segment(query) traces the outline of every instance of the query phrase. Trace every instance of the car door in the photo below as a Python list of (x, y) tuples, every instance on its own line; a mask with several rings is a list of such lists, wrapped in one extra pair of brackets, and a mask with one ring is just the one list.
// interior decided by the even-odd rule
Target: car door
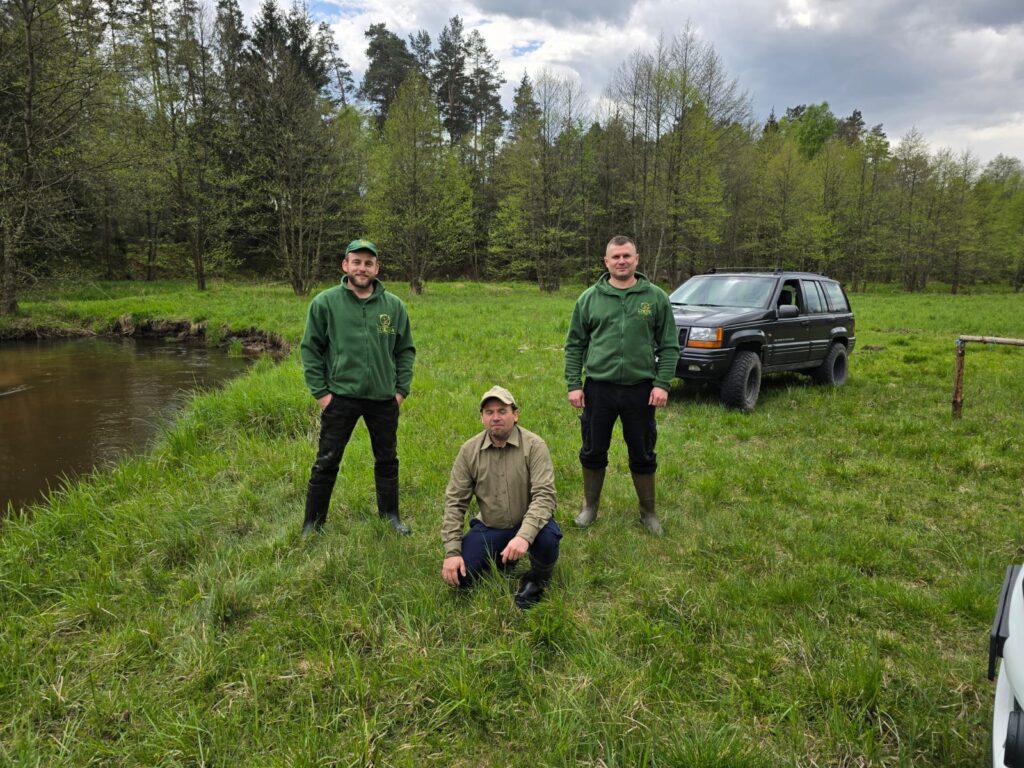
[(830, 315), (824, 292), (818, 280), (811, 279), (800, 279), (808, 324), (809, 362), (820, 362), (825, 358), (831, 345), (831, 334), (834, 318)]
[(769, 341), (770, 349), (767, 359), (769, 365), (787, 366), (806, 362), (809, 354), (808, 318), (803, 314), (800, 281), (796, 279), (786, 279), (775, 298), (776, 312), (779, 306), (792, 304), (798, 307), (799, 313), (796, 317), (778, 318), (772, 324)]

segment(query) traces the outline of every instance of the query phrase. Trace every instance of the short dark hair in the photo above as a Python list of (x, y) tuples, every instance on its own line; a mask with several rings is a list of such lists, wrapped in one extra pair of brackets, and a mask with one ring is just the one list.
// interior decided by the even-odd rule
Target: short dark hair
[(631, 238), (624, 235), (616, 235), (609, 241), (606, 247), (613, 246), (621, 246), (629, 244), (633, 246), (636, 250), (636, 242)]

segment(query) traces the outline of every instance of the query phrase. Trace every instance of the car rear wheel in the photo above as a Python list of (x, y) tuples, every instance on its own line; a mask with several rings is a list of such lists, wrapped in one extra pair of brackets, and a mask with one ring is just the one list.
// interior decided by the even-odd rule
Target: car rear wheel
[(728, 407), (743, 411), (749, 411), (753, 410), (759, 395), (762, 368), (760, 358), (756, 352), (748, 350), (741, 350), (736, 353), (731, 366), (722, 381), (720, 394), (722, 402)]
[(813, 376), (816, 382), (825, 385), (841, 386), (846, 381), (848, 370), (848, 357), (846, 347), (839, 342), (833, 344), (824, 360), (818, 368), (813, 371)]

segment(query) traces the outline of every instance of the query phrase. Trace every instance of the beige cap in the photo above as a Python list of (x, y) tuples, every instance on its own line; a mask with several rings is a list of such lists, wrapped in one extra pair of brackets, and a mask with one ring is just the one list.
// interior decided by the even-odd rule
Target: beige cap
[(516, 402), (512, 394), (505, 388), (497, 385), (492, 387), (481, 397), (480, 404), (480, 408), (482, 409), (487, 400), (494, 398), (499, 400), (504, 403), (518, 409)]

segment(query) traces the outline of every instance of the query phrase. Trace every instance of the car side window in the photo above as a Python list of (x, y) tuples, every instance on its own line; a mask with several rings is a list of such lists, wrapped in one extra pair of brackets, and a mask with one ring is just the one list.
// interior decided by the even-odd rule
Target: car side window
[(797, 285), (795, 281), (787, 281), (780, 290), (777, 306), (784, 306), (788, 305), (799, 306), (798, 293)]
[(821, 284), (825, 290), (829, 304), (833, 312), (845, 312), (849, 311), (849, 306), (839, 284), (831, 281), (826, 281)]
[(801, 283), (806, 304), (806, 313), (821, 313), (825, 311), (825, 304), (824, 299), (820, 291), (817, 281), (807, 280), (802, 280)]

